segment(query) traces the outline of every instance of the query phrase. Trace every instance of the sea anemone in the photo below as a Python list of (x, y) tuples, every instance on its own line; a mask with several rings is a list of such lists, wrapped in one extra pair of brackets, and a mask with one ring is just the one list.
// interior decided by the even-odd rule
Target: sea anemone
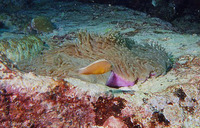
[[(104, 35), (90, 34), (86, 32), (79, 32), (78, 37), (79, 41), (75, 43), (69, 43), (61, 47), (50, 50), (46, 52), (42, 55), (36, 58), (32, 62), (26, 63), (27, 62), (22, 62), (18, 64), (19, 69), (29, 72), (29, 71), (33, 71), (38, 74), (43, 75), (47, 75), (55, 77), (60, 77), (64, 78), (69, 76), (83, 79), (92, 82), (103, 83), (109, 86), (116, 87), (127, 86), (131, 86), (140, 80), (144, 81), (148, 78), (152, 76), (158, 76), (166, 73), (171, 66), (171, 62), (168, 55), (163, 48), (156, 44), (139, 44), (130, 39), (123, 38), (120, 34), (116, 33), (106, 34)], [(92, 63), (101, 59), (106, 60), (113, 66), (110, 70), (110, 78), (108, 73), (97, 75), (84, 75), (80, 74), (78, 70)], [(98, 66), (102, 68), (103, 65), (98, 65), (97, 68)]]
[(44, 48), (44, 43), (39, 37), (33, 36), (25, 36), (22, 38), (4, 39), (0, 40), (0, 51), (7, 56), (7, 58), (15, 62), (21, 61), (25, 59), (29, 59), (29, 60), (33, 57), (39, 54)]

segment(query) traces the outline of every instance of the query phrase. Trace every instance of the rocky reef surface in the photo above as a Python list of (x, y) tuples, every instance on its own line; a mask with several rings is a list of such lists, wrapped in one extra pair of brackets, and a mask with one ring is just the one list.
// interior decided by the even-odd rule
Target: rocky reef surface
[[(43, 52), (48, 52), (48, 49), (52, 49), (56, 47), (61, 47), (66, 43), (76, 40), (76, 33), (80, 30), (86, 30), (91, 32), (104, 33), (112, 31), (119, 31), (122, 35), (132, 39), (138, 43), (158, 43), (173, 55), (173, 60), (174, 64), (171, 70), (165, 75), (149, 79), (143, 83), (139, 83), (131, 87), (125, 87), (117, 89), (108, 87), (102, 84), (95, 84), (71, 77), (60, 79), (53, 77), (37, 75), (33, 72), (26, 73), (18, 70), (16, 60), (11, 58), (15, 57), (14, 53), (10, 59), (6, 52), (1, 51), (0, 60), (0, 127), (67, 127), (71, 128), (78, 127), (101, 128), (105, 127), (114, 128), (121, 128), (172, 127), (176, 128), (183, 127), (200, 127), (200, 72), (200, 38), (198, 34), (185, 34), (170, 24), (157, 18), (148, 16), (144, 13), (131, 10), (123, 7), (92, 4), (83, 4), (76, 2), (63, 3), (49, 4), (38, 7), (32, 10), (26, 10), (9, 13), (4, 13), (0, 14), (1, 22), (5, 27), (0, 31), (2, 41), (19, 38), (32, 34), (44, 42), (42, 44), (45, 48)], [(31, 25), (31, 21), (38, 16), (47, 16), (55, 28), (49, 32), (39, 31)], [(26, 46), (25, 52), (29, 50), (29, 46), (34, 49), (33, 45), (27, 45), (30, 43), (19, 43), (21, 47)], [(4, 44), (0, 47), (6, 50)], [(8, 47), (11, 49), (15, 47), (14, 45)]]
[[(8, 68), (9, 62), (5, 63), (6, 58), (0, 61), (0, 115), (1, 127), (83, 127), (105, 127), (114, 128), (117, 126), (118, 128), (149, 127), (199, 127), (200, 115), (200, 110), (199, 101), (200, 97), (199, 93), (200, 83), (200, 78), (199, 74), (200, 70), (200, 58), (192, 56), (182, 56), (175, 66), (164, 78), (169, 83), (161, 82), (158, 83), (150, 81), (153, 85), (142, 85), (138, 86), (138, 89), (113, 89), (105, 86), (85, 82), (77, 79), (71, 78), (56, 80), (50, 77), (42, 76), (38, 76), (33, 73), (21, 73), (19, 70)], [(147, 88), (160, 88), (156, 90), (147, 90)], [(170, 79), (173, 75), (175, 79)]]

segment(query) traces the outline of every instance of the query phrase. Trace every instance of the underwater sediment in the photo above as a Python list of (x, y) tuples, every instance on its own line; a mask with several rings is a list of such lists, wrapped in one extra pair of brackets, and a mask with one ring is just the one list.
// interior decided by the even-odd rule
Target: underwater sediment
[[(74, 43), (68, 43), (58, 48), (44, 52), (44, 54), (34, 59), (30, 62), (23, 62), (18, 63), (18, 68), (23, 71), (29, 72), (32, 71), (40, 75), (44, 75), (62, 78), (69, 77), (73, 77), (82, 79), (90, 82), (99, 83), (103, 83), (109, 86), (116, 87), (127, 86), (131, 86), (140, 81), (144, 81), (152, 76), (157, 76), (165, 74), (170, 68), (172, 63), (168, 55), (162, 47), (156, 44), (140, 44), (136, 43), (132, 40), (123, 37), (119, 34), (115, 33), (104, 35), (91, 34), (86, 32), (79, 32), (78, 37), (79, 41)], [(104, 74), (96, 75), (91, 74), (87, 76), (79, 74), (77, 70), (86, 66), (100, 59), (104, 59), (108, 61), (112, 66), (109, 77), (109, 73)], [(100, 64), (94, 70), (96, 70), (105, 66)]]

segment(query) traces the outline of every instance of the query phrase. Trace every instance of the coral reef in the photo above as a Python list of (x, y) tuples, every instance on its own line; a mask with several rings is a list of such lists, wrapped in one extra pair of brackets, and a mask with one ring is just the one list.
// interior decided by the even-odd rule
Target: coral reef
[[(108, 74), (103, 75), (89, 76), (86, 77), (77, 73), (77, 69), (84, 67), (95, 61), (100, 59), (104, 59), (109, 60), (112, 66), (112, 71), (116, 74), (115, 77), (120, 77), (120, 80), (123, 79), (130, 82), (135, 83), (139, 81), (144, 81), (148, 78), (152, 76), (158, 76), (166, 73), (171, 66), (171, 62), (168, 55), (164, 50), (164, 49), (156, 44), (148, 45), (150, 44), (137, 44), (132, 40), (124, 38), (118, 34), (112, 34), (102, 35), (90, 34), (86, 32), (80, 32), (78, 35), (79, 42), (73, 43), (69, 43), (64, 46), (48, 51), (31, 62), (22, 62), (18, 64), (19, 69), (28, 72), (33, 71), (37, 74), (63, 78), (69, 76), (83, 79), (87, 81), (106, 84), (104, 83), (108, 78)], [(112, 86), (124, 86), (122, 85), (109, 85)]]
[[(191, 31), (192, 28), (198, 29), (198, 24), (193, 24), (193, 16), (185, 17), (183, 20), (189, 19), (189, 27), (180, 26), (193, 34), (177, 33), (181, 32), (169, 23), (148, 15), (148, 14), (136, 11), (120, 6), (93, 4), (95, 3), (88, 4), (76, 2), (60, 2), (64, 0), (58, 0), (46, 3), (47, 0), (33, 0), (39, 5), (37, 6), (31, 3), (31, 9), (24, 8), (23, 4), (25, 1), (13, 1), (13, 3), (4, 4), (4, 2), (9, 2), (12, 0), (2, 0), (0, 7), (6, 7), (7, 11), (1, 8), (0, 21), (2, 24), (0, 31), (1, 36), (0, 40), (5, 41), (0, 44), (2, 50), (0, 50), (0, 127), (8, 128), (13, 127), (21, 128), (28, 127), (45, 127), (92, 128), (101, 128), (105, 127), (118, 128), (181, 128), (200, 127), (200, 73), (200, 42), (200, 38), (196, 31)], [(25, 34), (24, 28), (34, 18), (41, 15), (51, 18), (49, 19), (58, 27), (51, 32), (39, 32), (30, 27), (30, 32), (37, 35), (34, 43), (41, 40), (41, 46), (47, 45), (42, 43), (44, 40), (48, 45), (48, 50), (39, 51), (34, 54), (27, 54), (28, 48), (38, 48), (30, 42), (28, 44), (23, 41), (19, 42)], [(113, 88), (105, 86), (106, 81), (110, 75), (120, 79), (124, 75), (128, 80), (130, 76), (125, 76), (133, 69), (137, 69), (133, 72), (139, 78), (136, 86)], [(80, 75), (79, 68), (86, 69), (92, 63), (96, 62), (100, 59), (112, 64), (111, 71), (104, 74), (96, 75)], [(135, 71), (145, 72), (150, 72), (145, 69), (145, 64), (149, 68), (151, 66), (156, 67), (161, 72), (149, 73), (150, 79), (142, 80), (141, 73)], [(16, 48), (19, 44), (22, 49), (22, 59), (18, 60), (19, 56)], [(165, 74), (171, 64), (170, 58), (167, 53), (172, 53), (173, 57), (173, 67)], [(23, 9), (13, 8), (16, 3), (21, 3)], [(139, 58), (143, 58), (141, 62), (147, 59), (147, 63), (138, 64)], [(76, 34), (77, 30), (84, 30), (87, 29), (90, 33), (83, 32)], [(114, 31), (119, 31), (123, 36), (116, 33), (108, 33)], [(158, 9), (164, 7), (159, 5), (163, 3), (157, 3)], [(166, 6), (162, 12), (155, 12), (161, 14), (166, 11)], [(117, 74), (116, 65), (120, 71), (119, 75)], [(167, 52), (162, 49), (157, 43), (164, 47)], [(15, 41), (10, 43), (8, 38)], [(7, 58), (13, 53), (11, 59)], [(26, 60), (24, 55), (29, 56)], [(136, 1), (144, 3), (146, 1)], [(101, 33), (99, 35), (91, 33)], [(105, 67), (105, 63), (100, 65)], [(19, 67), (23, 71), (18, 71)], [(177, 20), (178, 24), (182, 21)], [(154, 0), (158, 2), (163, 0)], [(169, 15), (167, 13), (162, 16)], [(14, 45), (11, 43), (19, 43)]]
[(37, 56), (44, 48), (44, 43), (39, 37), (33, 36), (25, 36), (22, 38), (4, 39), (0, 40), (0, 51), (5, 54), (8, 58), (14, 62), (23, 61), (21, 60), (27, 59), (31, 59), (33, 57)]

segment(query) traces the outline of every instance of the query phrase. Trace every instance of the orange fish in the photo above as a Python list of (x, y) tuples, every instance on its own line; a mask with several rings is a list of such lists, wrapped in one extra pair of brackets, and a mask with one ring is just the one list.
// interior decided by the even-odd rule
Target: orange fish
[(99, 59), (101, 60), (98, 60), (92, 63), (87, 66), (80, 69), (79, 69), (78, 73), (84, 75), (99, 74), (103, 74), (107, 72), (111, 71), (112, 66), (110, 62), (104, 59)]

